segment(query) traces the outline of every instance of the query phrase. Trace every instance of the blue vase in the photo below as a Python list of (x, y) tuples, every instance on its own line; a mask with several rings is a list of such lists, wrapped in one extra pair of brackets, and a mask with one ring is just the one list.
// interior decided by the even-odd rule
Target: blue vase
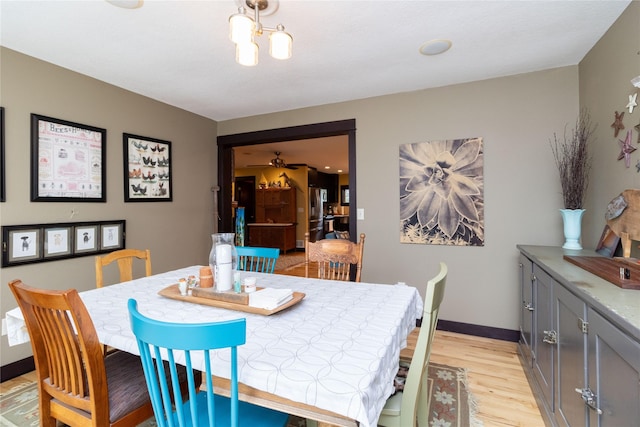
[(560, 209), (564, 225), (564, 232), (565, 242), (562, 248), (564, 249), (581, 250), (582, 248), (580, 243), (581, 233), (581, 221), (585, 211), (584, 209)]

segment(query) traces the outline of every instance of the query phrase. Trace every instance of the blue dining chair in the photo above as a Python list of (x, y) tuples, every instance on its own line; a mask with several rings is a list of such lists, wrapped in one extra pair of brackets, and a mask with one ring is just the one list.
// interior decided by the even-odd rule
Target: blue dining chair
[[(210, 427), (221, 426), (228, 427), (247, 426), (284, 427), (289, 419), (287, 414), (238, 400), (237, 358), (237, 347), (245, 343), (246, 337), (246, 322), (244, 318), (230, 321), (194, 324), (184, 323), (171, 323), (147, 318), (137, 310), (137, 300), (129, 299), (128, 304), (132, 330), (136, 338), (156, 421), (159, 427), (187, 426)], [(230, 398), (214, 394), (212, 376), (210, 350), (230, 348)], [(176, 387), (176, 358), (180, 356), (187, 368), (187, 372), (192, 373), (192, 354), (202, 351), (205, 365), (204, 374), (206, 382), (206, 391), (198, 390), (192, 376), (188, 376), (188, 400), (183, 400), (179, 387)], [(167, 358), (170, 372), (171, 385), (166, 381), (165, 364), (154, 362), (160, 359), (162, 354)]]
[(238, 258), (238, 270), (258, 272), (269, 273), (273, 273), (275, 267), (276, 261), (279, 256), (280, 249), (276, 248), (255, 247), (243, 246), (236, 247)]

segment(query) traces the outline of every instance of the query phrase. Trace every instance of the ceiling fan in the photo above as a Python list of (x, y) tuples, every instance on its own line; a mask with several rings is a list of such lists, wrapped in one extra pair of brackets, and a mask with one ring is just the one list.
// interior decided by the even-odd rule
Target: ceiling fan
[(285, 164), (287, 163), (282, 159), (280, 157), (281, 152), (276, 151), (274, 153), (276, 157), (269, 162), (270, 165), (275, 168), (285, 168), (295, 170), (298, 168), (296, 167)]
[(253, 164), (255, 165), (247, 165), (247, 167), (261, 167), (270, 166), (276, 168), (284, 168), (292, 170), (296, 170), (299, 168), (295, 166), (287, 164), (280, 156), (281, 152), (277, 151), (273, 153), (277, 156), (273, 159), (269, 161), (268, 165), (261, 164), (259, 165)]

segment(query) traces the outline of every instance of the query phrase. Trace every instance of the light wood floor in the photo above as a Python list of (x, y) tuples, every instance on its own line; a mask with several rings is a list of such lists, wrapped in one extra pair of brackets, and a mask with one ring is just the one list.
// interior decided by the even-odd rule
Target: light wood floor
[[(467, 369), (469, 388), (477, 403), (477, 417), (487, 427), (521, 426), (526, 427), (543, 427), (544, 423), (518, 358), (516, 343), (442, 331), (437, 331), (433, 345), (431, 361)], [(32, 372), (0, 384), (0, 394), (24, 381), (35, 381), (35, 373)], [(282, 274), (304, 276), (304, 265), (287, 271)]]

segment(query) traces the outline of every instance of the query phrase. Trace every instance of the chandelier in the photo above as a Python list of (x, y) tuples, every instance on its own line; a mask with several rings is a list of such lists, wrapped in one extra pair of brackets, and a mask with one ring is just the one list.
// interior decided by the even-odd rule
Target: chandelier
[[(269, 52), (271, 56), (277, 59), (287, 59), (291, 57), (292, 53), (292, 36), (288, 33), (284, 31), (284, 27), (281, 23), (274, 28), (263, 27), (260, 21), (260, 12), (265, 10), (270, 6), (268, 0), (242, 0), (248, 8), (253, 9), (254, 13), (254, 17), (249, 16), (244, 6), (240, 6), (237, 13), (230, 16), (229, 20), (230, 28), (229, 36), (236, 46), (236, 60), (239, 64), (247, 66), (255, 66), (258, 62), (258, 54), (259, 48), (253, 37), (262, 35), (265, 31), (269, 33)], [(278, 0), (271, 0), (272, 13), (277, 8)]]

